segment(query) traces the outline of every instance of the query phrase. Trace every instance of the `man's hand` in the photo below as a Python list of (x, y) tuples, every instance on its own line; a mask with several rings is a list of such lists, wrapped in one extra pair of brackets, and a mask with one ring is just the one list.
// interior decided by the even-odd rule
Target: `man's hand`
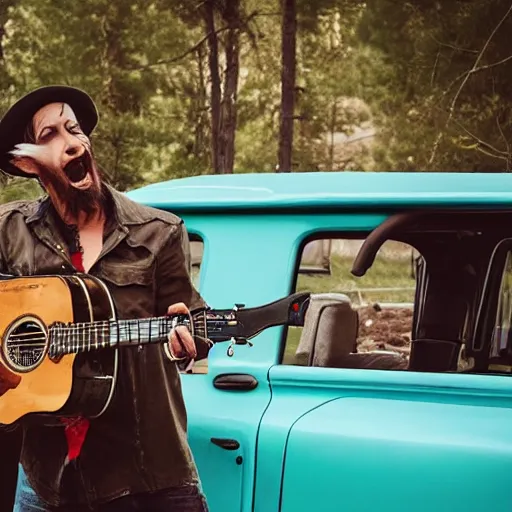
[[(190, 332), (185, 326), (178, 326), (170, 333), (169, 345), (169, 349), (172, 356), (176, 358), (187, 358), (194, 359), (197, 355), (196, 345)], [(190, 315), (190, 311), (184, 303), (176, 303), (168, 307), (167, 315), (172, 315), (181, 314)]]
[(4, 366), (0, 364), (0, 397), (4, 395), (8, 391), (17, 387), (21, 381), (21, 377), (18, 375), (13, 373)]

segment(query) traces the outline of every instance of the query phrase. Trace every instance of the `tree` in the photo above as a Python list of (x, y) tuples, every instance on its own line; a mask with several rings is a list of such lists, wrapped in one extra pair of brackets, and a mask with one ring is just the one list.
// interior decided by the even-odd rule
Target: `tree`
[(215, 22), (215, 8), (216, 0), (205, 0), (204, 5), (205, 26), (207, 34), (208, 46), (208, 57), (211, 85), (211, 137), (212, 159), (213, 172), (217, 174), (221, 173), (220, 150), (219, 151), (220, 143), (221, 97), (221, 81), (219, 69), (219, 62), (218, 39)]
[[(98, 103), (101, 119), (93, 140), (97, 158), (110, 182), (122, 191), (155, 181), (214, 172), (260, 172), (356, 169), (363, 170), (509, 170), (511, 165), (512, 99), (509, 78), (512, 66), (507, 37), (512, 25), (511, 0), (453, 0), (442, 2), (430, 0), (316, 0), (283, 0), (280, 9), (275, 0), (207, 0), (198, 3), (181, 0), (93, 0), (83, 3), (72, 0), (0, 0), (0, 114), (16, 99), (37, 86), (61, 82), (86, 89)], [(11, 180), (1, 191), (0, 201), (40, 193), (33, 182)]]
[(224, 84), (220, 115), (219, 146), (219, 171), (225, 173), (233, 173), (235, 153), (235, 139), (237, 120), (237, 104), (240, 58), (240, 35), (242, 27), (242, 21), (240, 9), (240, 0), (226, 0), (225, 4), (222, 11), (222, 16), (227, 30), (225, 40), (225, 61)]
[(281, 57), (282, 61), (281, 70), (281, 105), (280, 126), (278, 168), (279, 172), (292, 172), (292, 152), (293, 144), (296, 68), (296, 37), (297, 27), (296, 0), (282, 0), (282, 36)]
[(472, 171), (478, 169), (492, 168), (504, 171), (510, 169), (510, 154), (508, 142), (512, 133), (510, 115), (512, 98), (509, 84), (512, 62), (508, 48), (508, 38), (512, 23), (510, 0), (433, 2), (422, 0), (407, 1), (401, 4), (390, 0), (370, 0), (359, 30), (361, 41), (380, 51), (389, 64), (388, 72), (388, 93), (379, 106), (383, 121), (381, 153), (381, 161), (396, 169)]
[(122, 190), (173, 176), (205, 172), (204, 154), (194, 145), (196, 133), (189, 130), (203, 114), (205, 106), (195, 109), (200, 85), (198, 66), (193, 53), (177, 65), (169, 57), (185, 51), (199, 32), (185, 24), (165, 1), (149, 3), (137, 0), (128, 4), (122, 0), (95, 0), (94, 5), (62, 0), (21, 0), (10, 12), (4, 47), (6, 66), (15, 92), (11, 100), (40, 85), (51, 83), (66, 83), (86, 89), (97, 102), (102, 118), (93, 139), (98, 160), (111, 183)]

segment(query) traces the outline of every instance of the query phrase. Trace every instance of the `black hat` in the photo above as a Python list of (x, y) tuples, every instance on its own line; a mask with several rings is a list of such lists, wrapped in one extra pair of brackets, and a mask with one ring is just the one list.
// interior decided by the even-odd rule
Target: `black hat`
[(29, 93), (16, 102), (7, 112), (0, 121), (0, 169), (9, 174), (26, 177), (34, 177), (22, 171), (10, 163), (12, 156), (7, 153), (14, 149), (15, 145), (23, 142), (26, 129), (37, 111), (48, 104), (59, 102), (68, 104), (74, 112), (82, 130), (88, 137), (98, 123), (98, 114), (95, 104), (89, 95), (83, 91), (73, 87), (59, 85), (41, 87)]

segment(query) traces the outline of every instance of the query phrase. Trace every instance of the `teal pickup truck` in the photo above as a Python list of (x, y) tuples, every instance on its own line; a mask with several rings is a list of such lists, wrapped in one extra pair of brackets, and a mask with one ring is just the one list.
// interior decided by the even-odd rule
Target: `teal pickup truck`
[(236, 346), (228, 354), (228, 343), (217, 343), (206, 358), (181, 376), (189, 414), (189, 438), (212, 512), (398, 511), (512, 511), (512, 502), (512, 206), (512, 176), (506, 174), (354, 173), (321, 173), (224, 175), (195, 177), (151, 185), (129, 193), (136, 200), (183, 216), (190, 234), (194, 277), (201, 294), (213, 308), (229, 308), (238, 302), (250, 307), (268, 303), (302, 289), (313, 292), (304, 327), (271, 326), (252, 339), (253, 345)]

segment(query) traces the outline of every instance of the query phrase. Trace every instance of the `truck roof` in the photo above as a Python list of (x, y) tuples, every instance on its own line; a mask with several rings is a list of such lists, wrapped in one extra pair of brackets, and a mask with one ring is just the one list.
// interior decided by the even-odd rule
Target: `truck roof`
[(305, 173), (258, 173), (215, 175), (205, 175), (171, 180), (145, 186), (129, 192), (128, 196), (138, 202), (154, 207), (176, 211), (282, 209), (331, 209), (336, 207), (373, 209), (378, 208), (512, 208), (512, 175), (505, 173), (460, 173), (400, 172), (309, 172)]

